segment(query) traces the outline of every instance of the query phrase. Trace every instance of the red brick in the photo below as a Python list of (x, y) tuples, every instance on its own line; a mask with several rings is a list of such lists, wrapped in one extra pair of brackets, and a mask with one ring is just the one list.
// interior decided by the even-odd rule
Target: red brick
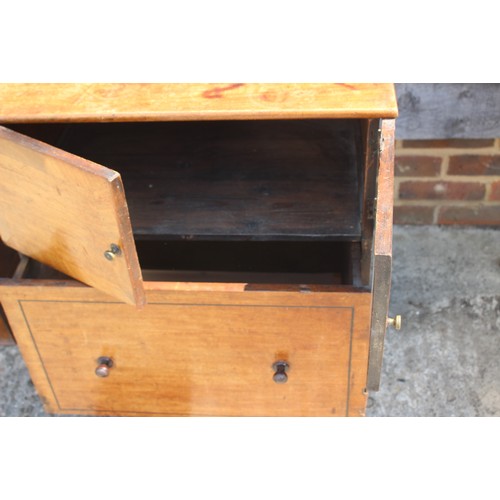
[(426, 176), (432, 177), (439, 176), (442, 159), (440, 157), (424, 156), (401, 156), (397, 155), (395, 159), (395, 176), (413, 177)]
[(494, 139), (450, 139), (446, 140), (403, 140), (403, 147), (408, 148), (477, 148), (490, 147), (494, 145)]
[(413, 225), (424, 224), (433, 224), (433, 219), (434, 207), (420, 206), (394, 206), (394, 224), (409, 224)]
[(458, 207), (448, 206), (439, 208), (438, 217), (438, 224), (443, 224), (450, 225), (454, 224), (461, 225), (473, 225), (496, 226), (500, 226), (500, 206), (493, 206), (466, 207)]
[(484, 199), (485, 193), (485, 185), (481, 183), (465, 182), (451, 182), (429, 181), (405, 181), (400, 184), (399, 195), (400, 199), (411, 200), (421, 200), (425, 199), (430, 200), (480, 200)]
[(451, 156), (448, 170), (448, 174), (455, 175), (500, 175), (500, 155), (461, 155), (459, 156)]
[(500, 201), (500, 181), (492, 182), (492, 186), (490, 194), (489, 200), (494, 201)]

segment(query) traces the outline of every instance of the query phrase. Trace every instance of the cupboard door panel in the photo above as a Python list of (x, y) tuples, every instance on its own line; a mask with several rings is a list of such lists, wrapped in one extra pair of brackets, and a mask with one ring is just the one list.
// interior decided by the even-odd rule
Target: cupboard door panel
[(371, 324), (371, 334), (367, 389), (375, 391), (379, 389), (385, 337), (390, 297), (392, 269), (392, 244), (393, 210), (394, 170), (394, 142), (395, 120), (382, 120), (382, 144), (377, 181), (377, 195), (373, 249), (372, 279), (373, 283), (373, 300)]
[(122, 301), (140, 306), (145, 303), (141, 272), (136, 252), (122, 181), (117, 172), (0, 126), (0, 237), (6, 245), (87, 284), (105, 292)]

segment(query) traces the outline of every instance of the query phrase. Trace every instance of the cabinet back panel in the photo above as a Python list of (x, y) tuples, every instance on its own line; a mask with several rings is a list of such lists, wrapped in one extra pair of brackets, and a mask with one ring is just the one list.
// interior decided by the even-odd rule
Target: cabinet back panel
[[(41, 138), (57, 137), (57, 147), (104, 165), (122, 173), (134, 234), (142, 238), (245, 240), (308, 240), (312, 239), (357, 241), (360, 237), (358, 178), (360, 120), (270, 120), (270, 121), (122, 123), (70, 124), (62, 135), (50, 134), (43, 128), (56, 125), (39, 125)], [(36, 138), (36, 124), (11, 126), (19, 131), (25, 128)]]

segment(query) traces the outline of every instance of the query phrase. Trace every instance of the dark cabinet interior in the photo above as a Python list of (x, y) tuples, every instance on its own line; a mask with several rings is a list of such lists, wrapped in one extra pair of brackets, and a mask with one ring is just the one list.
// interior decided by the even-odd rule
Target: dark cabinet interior
[(347, 119), (339, 120), (306, 120), (225, 121), (45, 124), (15, 124), (9, 128), (115, 170), (122, 175), (138, 255), (143, 270), (156, 270), (145, 274), (145, 278), (167, 280), (231, 281), (336, 284), (353, 284), (353, 267), (359, 264), (359, 243), (361, 239), (360, 174), (362, 170), (361, 120)]

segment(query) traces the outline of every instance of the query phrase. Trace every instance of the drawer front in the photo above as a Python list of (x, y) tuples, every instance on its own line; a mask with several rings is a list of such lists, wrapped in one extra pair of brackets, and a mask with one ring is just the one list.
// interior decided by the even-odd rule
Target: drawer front
[[(190, 415), (348, 415), (351, 398), (359, 406), (363, 381), (366, 376), (369, 294), (353, 294), (357, 303), (335, 299), (335, 294), (317, 294), (320, 300), (300, 298), (300, 294), (278, 294), (274, 300), (258, 294), (212, 294), (211, 300), (184, 300), (175, 295), (150, 303), (143, 311), (123, 304), (80, 300), (18, 300), (27, 335), (20, 343), (27, 352), (25, 357), (32, 360), (30, 369), (43, 373), (49, 383), (40, 385), (42, 395), (53, 411), (66, 413)], [(289, 365), (287, 382), (279, 384), (273, 381), (273, 362), (285, 360)], [(114, 360), (107, 377), (98, 377), (95, 372), (100, 356)], [(231, 295), (246, 298), (231, 301)]]

